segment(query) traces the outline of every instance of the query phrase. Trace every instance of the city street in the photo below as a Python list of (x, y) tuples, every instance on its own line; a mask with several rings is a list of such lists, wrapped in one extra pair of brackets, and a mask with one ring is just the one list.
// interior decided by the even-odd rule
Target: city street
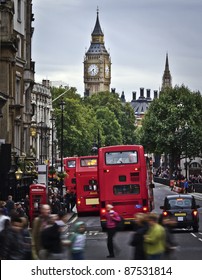
[[(173, 255), (171, 259), (186, 260), (202, 260), (202, 208), (199, 208), (199, 215), (200, 219), (199, 228), (199, 232), (195, 233), (190, 229), (176, 229), (173, 234), (173, 236), (179, 246)], [(81, 220), (85, 221), (87, 228), (87, 246), (85, 256), (86, 259), (91, 260), (105, 260), (108, 254), (106, 240), (106, 233), (101, 230), (100, 224), (98, 216), (84, 216), (82, 217), (77, 217), (76, 221)], [(119, 260), (128, 260), (132, 259), (133, 253), (133, 248), (128, 244), (132, 233), (131, 229), (125, 230), (117, 233), (117, 235), (115, 239), (117, 244), (121, 250), (119, 255), (114, 259)], [(155, 199), (155, 208), (154, 212), (161, 213), (159, 206), (162, 205), (165, 195), (173, 193), (168, 186), (166, 186), (156, 183), (154, 191)], [(196, 198), (197, 204), (202, 205), (202, 194), (193, 194)]]

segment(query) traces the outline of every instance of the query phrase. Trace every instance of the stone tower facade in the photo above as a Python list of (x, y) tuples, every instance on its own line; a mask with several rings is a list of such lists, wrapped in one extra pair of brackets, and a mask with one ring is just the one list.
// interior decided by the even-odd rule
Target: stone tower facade
[(85, 54), (84, 63), (84, 96), (90, 96), (95, 93), (105, 91), (110, 91), (111, 75), (111, 60), (110, 56), (105, 47), (104, 40), (104, 35), (101, 28), (99, 20), (99, 12), (97, 9), (97, 17), (95, 26), (93, 31), (91, 35), (91, 44), (88, 50)]

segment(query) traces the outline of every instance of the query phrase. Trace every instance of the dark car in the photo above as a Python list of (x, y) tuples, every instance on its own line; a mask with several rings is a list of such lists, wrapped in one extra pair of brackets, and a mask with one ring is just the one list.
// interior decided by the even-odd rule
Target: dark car
[(199, 214), (197, 209), (201, 207), (200, 206), (195, 204), (197, 203), (196, 202), (194, 196), (187, 194), (178, 194), (174, 195), (168, 195), (165, 197), (164, 204), (163, 206), (160, 206), (160, 209), (163, 209), (162, 217), (170, 217), (175, 219), (176, 223), (175, 227), (180, 228), (190, 228), (192, 227), (195, 232), (198, 232), (199, 226)]

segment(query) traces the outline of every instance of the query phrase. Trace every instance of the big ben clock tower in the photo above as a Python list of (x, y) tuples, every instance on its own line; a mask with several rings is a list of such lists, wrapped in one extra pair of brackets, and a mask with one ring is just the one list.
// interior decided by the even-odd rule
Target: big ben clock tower
[(88, 50), (85, 54), (84, 63), (84, 78), (85, 96), (90, 96), (95, 93), (103, 91), (110, 91), (111, 75), (111, 61), (110, 56), (105, 47), (104, 42), (104, 35), (101, 28), (99, 21), (99, 12), (97, 9), (97, 17), (95, 26), (93, 31), (91, 35), (91, 44)]

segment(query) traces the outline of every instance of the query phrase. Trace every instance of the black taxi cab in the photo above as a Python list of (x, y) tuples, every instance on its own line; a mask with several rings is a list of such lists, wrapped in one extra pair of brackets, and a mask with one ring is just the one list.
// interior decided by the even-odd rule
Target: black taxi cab
[(167, 217), (174, 218), (176, 222), (175, 227), (178, 228), (193, 228), (193, 232), (198, 232), (199, 226), (199, 217), (198, 208), (200, 208), (200, 206), (196, 204), (196, 203), (195, 199), (193, 195), (185, 194), (177, 194), (175, 195), (168, 195), (166, 196), (164, 201), (164, 205), (159, 207), (163, 210), (162, 215), (163, 217)]

